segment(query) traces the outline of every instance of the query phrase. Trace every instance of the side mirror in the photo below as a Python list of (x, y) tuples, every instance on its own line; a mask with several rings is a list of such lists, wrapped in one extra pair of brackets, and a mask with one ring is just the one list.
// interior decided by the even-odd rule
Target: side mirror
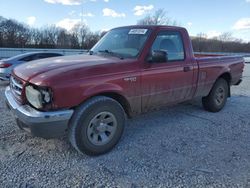
[(166, 51), (160, 50), (152, 50), (152, 51), (148, 59), (149, 62), (153, 62), (160, 63), (167, 62), (168, 58), (168, 55)]

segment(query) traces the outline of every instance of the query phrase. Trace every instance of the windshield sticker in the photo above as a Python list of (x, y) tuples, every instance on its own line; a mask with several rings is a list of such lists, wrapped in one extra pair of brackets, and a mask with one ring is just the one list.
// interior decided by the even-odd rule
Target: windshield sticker
[(129, 32), (129, 34), (133, 35), (134, 33), (134, 35), (138, 34), (141, 35), (145, 35), (147, 33), (148, 29), (131, 29)]

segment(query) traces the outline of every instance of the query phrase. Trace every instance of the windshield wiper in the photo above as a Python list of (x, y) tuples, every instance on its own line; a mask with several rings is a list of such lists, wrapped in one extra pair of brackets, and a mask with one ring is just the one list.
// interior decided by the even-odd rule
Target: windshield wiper
[(107, 49), (103, 50), (99, 50), (98, 52), (100, 53), (104, 53), (118, 57), (121, 59), (124, 59), (124, 57), (119, 54)]

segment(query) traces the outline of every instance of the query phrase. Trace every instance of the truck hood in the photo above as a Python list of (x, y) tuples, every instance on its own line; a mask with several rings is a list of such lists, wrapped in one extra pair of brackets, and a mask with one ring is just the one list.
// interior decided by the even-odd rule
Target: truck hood
[[(68, 77), (76, 79), (79, 79), (83, 77), (92, 76), (96, 73), (100, 74), (105, 71), (105, 69), (110, 68), (110, 64), (116, 64), (124, 60), (114, 57), (108, 56), (106, 57), (94, 55), (76, 55), (72, 56), (60, 56), (60, 57), (38, 60), (22, 64), (13, 69), (13, 74), (25, 81), (40, 85), (43, 81), (43, 83), (54, 81), (58, 78), (63, 79), (67, 79)], [(90, 71), (95, 67), (102, 70), (104, 71)]]

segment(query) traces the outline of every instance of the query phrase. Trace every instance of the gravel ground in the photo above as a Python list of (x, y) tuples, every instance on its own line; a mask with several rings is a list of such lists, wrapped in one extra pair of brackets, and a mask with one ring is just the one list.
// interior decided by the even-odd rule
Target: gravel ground
[(14, 120), (4, 105), (4, 83), (1, 83), (0, 92), (0, 187), (126, 187), (233, 187), (250, 187), (250, 111), (250, 65), (248, 64), (245, 69), (244, 81), (240, 86), (232, 88), (232, 96), (224, 109), (218, 113), (210, 113), (203, 110), (199, 100), (194, 101), (142, 115), (128, 121), (123, 137), (117, 147), (109, 153), (98, 157), (90, 157), (79, 154), (71, 148), (66, 138), (47, 140), (32, 137), (18, 129)]

